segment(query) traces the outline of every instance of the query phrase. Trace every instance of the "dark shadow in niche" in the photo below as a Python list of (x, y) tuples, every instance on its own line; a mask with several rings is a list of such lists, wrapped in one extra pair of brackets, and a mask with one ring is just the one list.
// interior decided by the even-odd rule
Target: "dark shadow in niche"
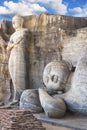
[(72, 67), (72, 72), (75, 72), (76, 67)]

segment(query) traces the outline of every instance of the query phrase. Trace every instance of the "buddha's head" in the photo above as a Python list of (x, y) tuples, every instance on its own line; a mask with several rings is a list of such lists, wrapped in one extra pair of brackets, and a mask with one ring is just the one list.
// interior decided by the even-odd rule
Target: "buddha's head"
[(24, 20), (22, 16), (19, 16), (17, 15), (13, 17), (12, 22), (13, 28), (16, 30), (21, 30), (19, 29), (23, 28), (23, 26)]
[(66, 83), (70, 73), (71, 69), (71, 68), (68, 63), (64, 62), (66, 61), (61, 61), (59, 62), (52, 62), (46, 65), (46, 66), (43, 73), (43, 81), (48, 90), (55, 90), (53, 91), (58, 90), (60, 90), (58, 91), (64, 90), (65, 86)]

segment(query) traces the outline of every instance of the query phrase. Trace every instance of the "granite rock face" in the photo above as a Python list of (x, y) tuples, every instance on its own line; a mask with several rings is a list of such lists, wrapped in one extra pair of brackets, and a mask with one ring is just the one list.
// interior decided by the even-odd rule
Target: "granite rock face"
[[(43, 86), (43, 84), (42, 77), (44, 68), (49, 62), (53, 61), (57, 61), (61, 59), (63, 59), (71, 64), (72, 64), (75, 68), (80, 54), (85, 46), (87, 45), (87, 40), (86, 42), (87, 37), (87, 33), (86, 29), (87, 25), (87, 19), (85, 18), (80, 18), (64, 16), (59, 16), (43, 14), (42, 15), (36, 16), (25, 17), (25, 27), (26, 27), (30, 30), (31, 34), (31, 36), (29, 48), (29, 79), (30, 85), (28, 86), (32, 86), (34, 88), (38, 88)], [(79, 53), (76, 52), (80, 51), (79, 52)], [(74, 42), (75, 40), (75, 44)]]
[(11, 96), (10, 91), (11, 87), (10, 89), (11, 85), (10, 87), (11, 82), (8, 70), (8, 61), (9, 53), (8, 55), (6, 49), (8, 42), (8, 41), (10, 37), (10, 36), (13, 32), (14, 31), (12, 27), (12, 23), (10, 21), (6, 21), (2, 20), (4, 21), (0, 21), (0, 98), (1, 102), (2, 100), (6, 103), (10, 97)]
[(83, 51), (87, 46), (87, 39), (86, 41), (87, 37), (87, 28), (81, 28), (74, 31), (76, 33), (75, 36), (71, 37), (67, 37), (63, 42), (62, 56), (64, 60), (65, 60), (70, 63), (71, 63), (75, 68), (78, 61), (79, 57), (81, 57)]
[[(29, 52), (29, 88), (36, 88), (43, 87), (43, 83), (42, 78), (44, 67), (50, 62), (55, 60), (56, 61), (63, 59), (71, 64), (75, 67), (76, 67), (77, 61), (83, 50), (87, 45), (87, 19), (85, 18), (81, 18), (65, 16), (61, 16), (45, 14), (41, 14), (43, 15), (38, 15), (28, 16), (24, 17), (25, 21), (25, 27), (29, 29), (30, 33), (29, 46), (28, 48)], [(6, 21), (2, 21), (0, 31), (1, 29), (0, 34), (3, 39), (6, 43), (7, 45), (10, 36), (14, 31), (11, 25), (11, 22)], [(6, 52), (5, 53), (6, 57), (5, 64), (3, 64), (3, 58), (1, 57), (4, 57), (3, 51), (4, 50), (0, 49), (0, 71), (3, 69), (7, 74), (8, 72), (8, 67), (7, 69), (8, 63), (8, 57), (7, 52)], [(10, 89), (10, 80), (9, 73), (6, 79), (4, 78), (6, 77), (3, 78), (4, 84), (0, 84), (0, 87), (5, 86), (2, 88), (9, 86)], [(3, 77), (3, 75), (4, 74), (0, 73), (0, 77)], [(5, 52), (6, 51), (6, 48), (5, 46)], [(6, 70), (4, 69), (5, 67), (6, 69)], [(8, 84), (8, 85), (5, 84), (9, 83)], [(8, 88), (4, 89), (6, 90)]]

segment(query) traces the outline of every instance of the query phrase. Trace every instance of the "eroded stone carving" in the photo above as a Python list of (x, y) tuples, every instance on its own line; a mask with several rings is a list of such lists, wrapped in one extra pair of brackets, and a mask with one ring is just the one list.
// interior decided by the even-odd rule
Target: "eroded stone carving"
[[(83, 51), (83, 52), (79, 59), (78, 58), (78, 63), (77, 63), (75, 71), (73, 77), (70, 90), (67, 92), (63, 94), (59, 95), (57, 93), (56, 97), (55, 94), (53, 97), (49, 96), (48, 97), (49, 101), (50, 99), (51, 108), (55, 108), (56, 105), (54, 105), (53, 101), (53, 99), (55, 103), (57, 101), (57, 102), (60, 107), (60, 100), (59, 102), (58, 100), (62, 98), (65, 103), (67, 106), (69, 110), (72, 110), (70, 111), (77, 113), (75, 112), (82, 114), (87, 115), (87, 72), (86, 74), (87, 68), (87, 56), (86, 58), (87, 52), (87, 46)], [(45, 92), (43, 96), (43, 92), (44, 90), (41, 91), (39, 91), (40, 99), (42, 105), (44, 109), (45, 113), (50, 112), (50, 114), (53, 114), (53, 111), (50, 111), (50, 107), (46, 106), (46, 102), (48, 101), (44, 100), (43, 99), (45, 95), (45, 98), (48, 94)], [(52, 89), (56, 90), (55, 89), (55, 84), (52, 84)], [(47, 69), (47, 66), (52, 63), (49, 63), (46, 67), (45, 69)], [(56, 117), (55, 115), (55, 111), (54, 113), (54, 117)], [(53, 69), (56, 70), (55, 66)], [(56, 67), (60, 67), (60, 68), (62, 67), (58, 66)], [(62, 71), (59, 72), (62, 73)], [(66, 76), (65, 74), (64, 77)], [(58, 92), (58, 87), (57, 90)], [(50, 118), (49, 114), (48, 115)], [(46, 71), (47, 73), (47, 70)], [(57, 116), (58, 118), (58, 115)]]
[[(83, 48), (84, 47), (85, 48), (87, 43), (86, 37), (87, 35), (87, 33), (85, 33), (85, 38), (83, 38), (85, 40), (80, 40), (82, 39), (83, 35), (82, 31), (80, 39), (79, 37), (69, 36), (72, 38), (65, 42), (65, 38), (64, 41), (65, 45), (61, 43), (63, 49), (61, 53), (62, 53), (62, 57), (63, 59), (71, 62), (76, 68), (74, 76), (72, 83), (71, 88), (68, 92), (62, 95), (60, 95), (66, 103), (70, 110), (75, 111), (73, 112), (78, 112), (86, 114), (87, 113), (86, 110), (87, 106), (86, 105), (86, 79), (87, 81), (86, 76), (86, 49), (85, 52), (83, 55), (82, 54)], [(38, 70), (40, 70), (38, 66), (39, 66), (42, 64), (41, 68), (43, 68), (46, 63), (48, 63), (48, 61), (52, 60), (52, 56), (53, 56), (52, 52), (58, 49), (56, 45), (59, 43), (59, 34), (55, 28), (57, 28), (60, 26), (54, 26), (57, 25), (55, 21), (51, 24), (54, 18), (52, 16), (48, 18), (48, 25), (51, 25), (48, 27), (47, 25), (47, 29), (48, 31), (44, 33), (37, 31), (39, 29), (34, 27), (39, 27), (32, 24), (31, 29), (32, 30), (33, 30), (32, 27), (36, 29), (35, 35), (34, 39), (31, 41), (35, 41), (33, 47), (36, 47), (37, 53), (36, 52), (34, 49), (32, 49), (33, 53), (31, 56), (33, 55), (35, 59), (32, 58), (31, 57), (31, 62), (34, 64), (31, 64), (31, 66), (36, 64), (36, 66), (31, 67), (33, 68), (37, 68), (33, 70), (33, 74), (30, 76), (33, 77), (34, 75), (34, 71), (37, 69), (36, 77), (41, 77), (41, 75), (37, 76)], [(18, 61), (21, 62), (23, 66), (20, 65), (22, 69), (20, 69), (17, 71), (15, 72), (18, 72), (14, 75), (18, 78), (12, 77), (13, 83), (14, 85), (16, 80), (15, 91), (15, 95), (17, 94), (17, 90), (19, 94), (20, 93), (25, 89), (25, 85), (24, 87), (23, 83), (28, 81), (29, 80), (24, 81), (26, 80), (23, 81), (21, 77), (22, 74), (21, 73), (18, 74), (19, 70), (24, 73), (23, 74), (23, 75), (27, 75), (24, 72), (26, 64), (25, 59), (24, 60), (20, 57), (18, 55), (19, 53), (23, 51), (23, 56), (27, 55), (26, 54), (25, 44), (23, 44), (24, 46), (22, 47), (24, 48), (18, 47), (22, 45), (22, 43), (27, 43), (27, 38), (25, 39), (21, 39), (22, 36), (28, 36), (24, 33), (27, 32), (27, 29), (23, 29), (23, 28), (22, 24), (16, 24), (16, 31), (11, 37), (10, 43), (8, 46), (8, 51), (11, 50), (11, 53), (9, 61), (9, 66), (12, 65), (9, 70), (10, 70), (10, 73), (13, 74), (14, 67), (15, 69), (16, 70), (16, 67), (15, 66), (19, 65), (19, 63), (17, 63), (16, 57), (16, 56), (23, 60), (22, 61), (22, 63), (21, 60)], [(45, 86), (51, 90), (60, 91), (58, 90), (63, 90), (65, 86), (61, 87), (62, 85), (60, 84), (58, 88), (58, 84), (59, 78), (57, 71), (57, 69), (53, 69), (54, 74), (49, 78), (50, 73), (52, 68), (48, 66), (47, 73), (45, 76), (44, 81)], [(74, 26), (73, 29), (77, 28), (85, 27), (86, 25), (82, 27), (80, 22), (73, 22), (72, 23), (70, 26), (70, 30), (68, 30), (72, 35), (73, 33), (71, 32), (71, 25), (75, 25)], [(66, 37), (67, 40), (68, 38), (68, 36), (66, 32), (68, 26), (65, 27), (65, 24), (62, 23), (65, 29), (64, 33)], [(78, 48), (80, 43), (81, 44), (81, 48), (80, 46), (79, 50), (82, 48), (82, 50), (81, 51), (78, 51)], [(20, 81), (21, 85), (18, 84), (20, 83), (17, 83), (17, 79), (18, 79)], [(45, 58), (45, 60), (42, 59), (46, 56), (47, 56), (47, 62)], [(51, 85), (49, 84), (50, 79), (52, 83), (53, 81), (53, 84)], [(79, 53), (81, 54), (81, 58), (79, 61)], [(23, 85), (22, 90), (18, 88)], [(65, 22), (67, 26), (70, 21), (69, 19), (69, 22)], [(41, 53), (38, 54), (38, 50), (41, 50)], [(41, 60), (42, 63), (40, 64), (37, 62)], [(78, 30), (74, 30), (75, 32), (75, 33), (79, 32)], [(49, 46), (51, 47), (47, 49), (47, 50), (45, 49)], [(13, 66), (13, 61), (16, 61), (14, 64)], [(66, 42), (67, 43), (67, 50), (66, 48)], [(39, 32), (37, 36), (36, 34), (36, 33)], [(34, 61), (36, 62), (32, 62), (32, 59)], [(44, 19), (47, 19), (45, 16)], [(56, 17), (55, 16), (55, 20), (56, 22)], [(18, 51), (17, 50), (18, 48), (20, 51)], [(78, 54), (76, 55), (77, 52), (79, 52)], [(85, 32), (87, 32), (87, 30), (85, 30)], [(75, 43), (74, 45), (73, 43), (74, 41)], [(83, 31), (84, 32), (84, 29), (82, 29)], [(46, 54), (47, 55), (42, 55), (44, 54)], [(39, 56), (41, 55), (44, 57)], [(60, 74), (62, 71), (61, 69)], [(63, 74), (67, 77), (66, 75), (68, 75)], [(34, 84), (36, 85), (35, 81)], [(61, 19), (63, 18), (61, 17), (60, 17)], [(73, 21), (73, 20), (74, 19), (70, 20)], [(61, 24), (60, 27), (62, 27)], [(36, 37), (40, 36), (39, 37), (39, 38)], [(73, 44), (73, 48), (72, 45), (72, 43)], [(16, 55), (16, 51), (17, 51), (17, 53)], [(49, 56), (50, 58), (50, 59), (48, 58)], [(31, 81), (33, 81), (32, 78)], [(64, 82), (65, 84), (67, 83), (65, 82)], [(42, 40), (41, 38), (42, 35)], [(38, 40), (35, 39), (40, 39)], [(39, 41), (39, 45), (38, 42), (38, 41)], [(52, 47), (55, 46), (54, 48)], [(50, 53), (45, 53), (48, 52)], [(37, 59), (36, 57), (37, 54)], [(62, 81), (64, 80), (63, 78)], [(58, 98), (59, 100), (59, 95)], [(50, 19), (51, 17), (51, 21)], [(76, 42), (75, 40), (76, 38)], [(71, 51), (70, 49), (71, 47)], [(14, 60), (13, 59), (14, 56)], [(69, 56), (69, 60), (68, 58)], [(17, 85), (17, 89), (16, 87)]]
[(58, 100), (54, 100), (56, 99), (48, 94), (50, 90), (51, 92), (52, 90), (51, 94), (53, 91), (53, 94), (56, 90), (57, 93), (63, 91), (64, 91), (65, 87), (66, 87), (66, 83), (69, 77), (72, 67), (69, 63), (61, 60), (62, 61), (58, 61), (52, 62), (46, 65), (46, 66), (43, 73), (43, 81), (47, 89), (47, 91), (44, 91), (44, 89), (39, 89), (39, 96), (41, 104), (47, 116), (55, 118), (58, 118), (64, 116), (64, 115), (66, 111), (66, 106), (64, 100), (61, 98), (55, 98)]
[(55, 98), (54, 98), (47, 93), (44, 89), (39, 89), (39, 96), (41, 104), (45, 112), (45, 114), (49, 117), (55, 118), (59, 118), (63, 116), (64, 116), (64, 115), (66, 111), (66, 106), (63, 100), (64, 99), (59, 98), (58, 97), (56, 101)]
[(8, 44), (7, 50), (8, 50), (9, 53), (10, 51), (9, 66), (9, 70), (12, 80), (14, 88), (14, 95), (13, 102), (19, 101), (21, 93), (28, 87), (28, 58), (27, 49), (28, 43), (29, 33), (27, 29), (23, 28), (23, 23), (24, 21), (22, 17), (20, 16), (14, 16), (12, 22), (13, 26), (15, 30), (15, 32), (11, 35), (10, 40)]
[(72, 82), (71, 88), (67, 93), (66, 92), (64, 96), (62, 96), (68, 107), (71, 111), (86, 115), (87, 115), (87, 56), (86, 58), (87, 54), (87, 46), (83, 51), (83, 52), (78, 61), (75, 71)]
[(27, 89), (26, 91), (25, 89), (21, 96), (20, 101), (20, 109), (26, 109), (34, 113), (38, 113), (43, 111), (40, 103), (38, 91), (37, 89)]
[(48, 90), (63, 91), (65, 87), (65, 85), (69, 76), (70, 72), (72, 68), (69, 64), (70, 63), (68, 63), (64, 61), (58, 61), (60, 62), (55, 61), (57, 62), (52, 62), (46, 65), (46, 66), (43, 73), (43, 81)]

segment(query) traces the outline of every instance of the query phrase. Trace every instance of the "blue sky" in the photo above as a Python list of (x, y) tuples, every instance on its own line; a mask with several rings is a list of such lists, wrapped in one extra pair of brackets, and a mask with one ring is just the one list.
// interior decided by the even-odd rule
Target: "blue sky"
[(8, 0), (4, 1), (6, 0), (1, 0), (0, 3), (0, 19), (4, 19), (11, 20), (12, 16), (16, 15), (16, 14), (24, 16), (26, 16), (34, 14), (48, 13), (52, 14), (63, 15), (73, 16), (82, 17), (87, 17), (87, 0)]

